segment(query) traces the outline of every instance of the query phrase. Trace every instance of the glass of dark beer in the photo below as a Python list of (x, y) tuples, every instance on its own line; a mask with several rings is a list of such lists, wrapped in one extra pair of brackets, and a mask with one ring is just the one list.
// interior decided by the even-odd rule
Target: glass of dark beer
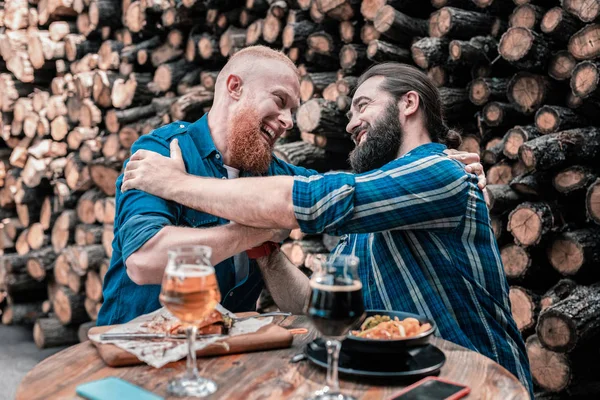
[(313, 395), (312, 400), (353, 400), (351, 396), (342, 394), (339, 389), (338, 372), (338, 362), (341, 345), (349, 331), (364, 314), (364, 307), (362, 293), (362, 285), (358, 275), (358, 269), (359, 261), (357, 257), (349, 255), (318, 255), (313, 264), (316, 269), (310, 280), (310, 286), (312, 291), (307, 313), (313, 324), (325, 339), (328, 357), (327, 385)]
[(212, 248), (204, 246), (182, 246), (168, 251), (168, 263), (164, 273), (159, 300), (169, 311), (185, 325), (188, 344), (187, 368), (186, 373), (169, 382), (167, 390), (169, 394), (176, 396), (204, 397), (213, 393), (218, 389), (214, 381), (200, 377), (198, 373), (194, 345), (197, 333), (197, 323), (210, 314), (220, 301), (221, 297), (214, 269), (211, 265), (210, 260)]

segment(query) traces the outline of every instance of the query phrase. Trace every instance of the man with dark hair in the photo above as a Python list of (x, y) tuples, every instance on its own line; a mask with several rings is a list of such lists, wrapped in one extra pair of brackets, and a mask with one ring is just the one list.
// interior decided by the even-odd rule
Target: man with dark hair
[[(478, 187), (477, 177), (465, 170), (464, 166), (446, 156), (444, 143), (451, 144), (455, 135), (445, 126), (438, 92), (426, 75), (411, 66), (395, 63), (374, 66), (362, 76), (353, 98), (349, 123), (346, 128), (357, 144), (350, 156), (351, 167), (358, 173), (333, 173), (291, 177), (287, 176), (241, 179), (230, 182), (189, 176), (176, 150), (170, 158), (146, 151), (134, 153), (125, 171), (123, 190), (137, 189), (245, 225), (260, 228), (299, 228), (306, 233), (330, 233), (343, 236), (334, 253), (356, 255), (360, 258), (359, 273), (366, 308), (405, 311), (425, 315), (436, 322), (441, 337), (486, 355), (512, 372), (532, 392), (532, 387), (528, 361), (523, 341), (512, 317), (508, 294), (508, 286), (483, 195)], [(310, 291), (308, 279), (279, 252), (275, 252), (262, 261), (265, 281), (277, 304), (283, 309), (302, 313), (308, 302)]]

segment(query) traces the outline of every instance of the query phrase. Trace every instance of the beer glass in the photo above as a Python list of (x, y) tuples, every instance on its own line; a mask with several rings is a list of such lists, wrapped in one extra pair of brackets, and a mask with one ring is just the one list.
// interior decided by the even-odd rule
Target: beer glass
[(364, 316), (364, 307), (362, 295), (362, 285), (358, 277), (358, 267), (359, 261), (357, 257), (348, 255), (317, 255), (315, 262), (316, 270), (311, 277), (310, 286), (312, 291), (307, 313), (315, 327), (325, 339), (328, 357), (327, 383), (325, 387), (314, 394), (312, 400), (352, 400), (352, 397), (342, 394), (339, 389), (338, 372), (338, 360), (342, 341), (355, 323)]
[(168, 263), (164, 273), (159, 300), (170, 312), (184, 324), (188, 343), (187, 370), (183, 375), (169, 382), (167, 390), (169, 394), (177, 396), (203, 397), (212, 394), (217, 390), (216, 382), (199, 376), (197, 366), (194, 345), (197, 333), (197, 323), (212, 312), (220, 301), (221, 297), (214, 269), (210, 264), (211, 248), (204, 246), (183, 246), (168, 250)]

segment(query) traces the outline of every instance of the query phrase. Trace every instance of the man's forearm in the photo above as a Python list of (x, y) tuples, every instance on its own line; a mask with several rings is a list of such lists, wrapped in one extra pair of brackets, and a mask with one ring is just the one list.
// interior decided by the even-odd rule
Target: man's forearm
[(293, 178), (285, 176), (262, 178), (242, 178), (231, 180), (221, 180), (187, 175), (184, 179), (170, 188), (168, 199), (185, 206), (227, 219), (245, 225), (260, 228), (280, 228), (293, 229), (299, 227), (294, 214), (292, 200)]
[(243, 251), (261, 244), (271, 239), (271, 233), (267, 230), (257, 229), (236, 224), (230, 224), (209, 228), (193, 228), (170, 226), (166, 226), (126, 260), (128, 274), (133, 281), (139, 284), (160, 284), (167, 262), (167, 251), (175, 246), (196, 245), (204, 245), (212, 248), (211, 263), (215, 265)]
[(278, 307), (283, 311), (291, 312), (295, 314), (304, 314), (309, 300), (311, 292), (309, 282), (309, 278), (287, 259), (283, 252), (277, 251), (268, 256), (257, 260), (267, 287)]

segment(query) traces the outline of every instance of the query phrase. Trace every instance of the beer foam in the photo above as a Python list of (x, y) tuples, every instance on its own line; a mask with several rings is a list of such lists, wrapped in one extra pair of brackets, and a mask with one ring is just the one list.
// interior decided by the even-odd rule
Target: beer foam
[(333, 292), (347, 292), (361, 290), (362, 288), (362, 283), (358, 280), (353, 280), (352, 284), (346, 285), (332, 285), (324, 284), (312, 281), (310, 281), (310, 288), (315, 289), (326, 291)]
[(172, 277), (176, 277), (181, 279), (188, 278), (197, 278), (209, 276), (215, 274), (214, 268), (209, 266), (204, 266), (192, 264), (182, 264), (176, 268), (171, 266), (166, 269), (167, 274)]

